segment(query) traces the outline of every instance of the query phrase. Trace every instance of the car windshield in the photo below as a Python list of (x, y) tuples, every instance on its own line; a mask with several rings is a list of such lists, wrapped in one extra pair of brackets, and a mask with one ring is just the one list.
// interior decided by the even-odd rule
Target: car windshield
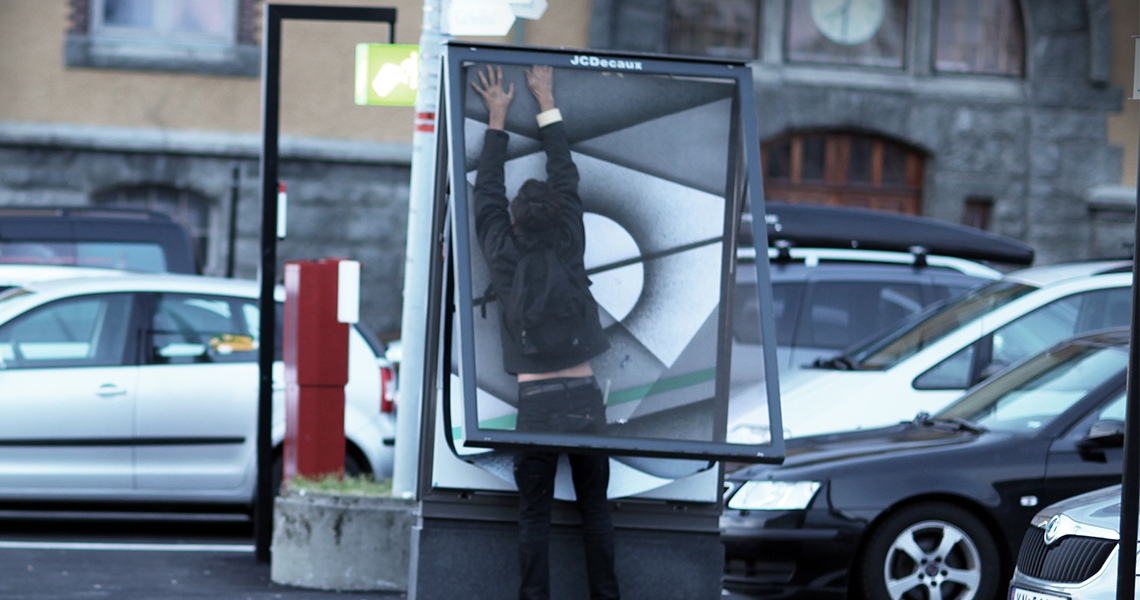
[(846, 358), (860, 370), (880, 370), (889, 368), (942, 339), (963, 325), (985, 314), (1012, 302), (1036, 289), (1032, 286), (1005, 281), (999, 281), (984, 286), (960, 297), (956, 301), (939, 307), (926, 313), (888, 334), (877, 338), (860, 347), (854, 348), (846, 353)]
[(1121, 376), (1127, 367), (1128, 357), (1127, 347), (1122, 345), (1105, 345), (1090, 343), (1073, 343), (1030, 359), (943, 410), (936, 417), (946, 419), (961, 419), (990, 430), (1031, 431), (1043, 428), (1094, 390), (1114, 377)]

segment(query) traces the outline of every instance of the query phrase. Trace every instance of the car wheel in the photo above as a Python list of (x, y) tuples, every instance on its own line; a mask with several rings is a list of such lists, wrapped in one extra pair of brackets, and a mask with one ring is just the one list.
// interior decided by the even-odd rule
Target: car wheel
[(869, 536), (859, 574), (865, 598), (901, 600), (954, 600), (991, 599), (997, 593), (1000, 570), (999, 557), (996, 543), (983, 523), (966, 509), (946, 503), (931, 502), (909, 506), (886, 518)]
[(346, 476), (358, 476), (366, 474), (368, 471), (360, 466), (360, 464), (354, 456), (352, 452), (346, 452), (345, 459), (345, 467), (344, 472)]

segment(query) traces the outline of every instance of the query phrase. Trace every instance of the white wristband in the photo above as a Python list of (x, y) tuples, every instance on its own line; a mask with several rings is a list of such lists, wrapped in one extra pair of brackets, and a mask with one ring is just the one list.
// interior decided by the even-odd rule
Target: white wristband
[(540, 128), (555, 123), (562, 121), (562, 116), (560, 110), (557, 108), (553, 108), (542, 112), (537, 115), (536, 119)]

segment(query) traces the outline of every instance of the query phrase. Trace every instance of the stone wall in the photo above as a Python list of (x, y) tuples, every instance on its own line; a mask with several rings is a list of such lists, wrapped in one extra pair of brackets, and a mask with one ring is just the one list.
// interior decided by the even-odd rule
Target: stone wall
[[(8, 125), (0, 128), (0, 206), (89, 205), (100, 191), (133, 186), (160, 186), (190, 192), (209, 204), (209, 238), (205, 274), (224, 275), (229, 252), (228, 231), (234, 166), (240, 173), (234, 264), (236, 277), (256, 278), (260, 259), (261, 195), (259, 172), (259, 141), (251, 136), (87, 128)], [(362, 262), (362, 322), (385, 339), (397, 337), (401, 320), (403, 272), (411, 148), (394, 145), (283, 139), (278, 177), (288, 185), (288, 237), (278, 244), (278, 281), (285, 261), (341, 257)]]

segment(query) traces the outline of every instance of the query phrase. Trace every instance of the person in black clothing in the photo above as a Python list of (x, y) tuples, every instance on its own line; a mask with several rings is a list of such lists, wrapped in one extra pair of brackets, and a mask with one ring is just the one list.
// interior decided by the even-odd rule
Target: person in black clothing
[[(508, 203), (504, 182), (504, 166), (509, 136), (504, 130), (507, 111), (514, 97), (514, 84), (504, 87), (501, 67), (486, 67), (471, 84), (489, 110), (489, 120), (475, 183), (474, 202), (476, 232), (490, 271), (492, 290), (498, 299), (510, 298), (516, 268), (526, 254), (551, 248), (572, 275), (587, 281), (583, 261), (585, 242), (582, 205), (577, 192), (579, 176), (570, 154), (568, 138), (553, 96), (553, 68), (538, 65), (525, 71), (528, 88), (539, 104), (537, 119), (546, 158), (547, 181), (532, 179), (524, 183), (515, 199)], [(555, 352), (530, 352), (504, 319), (500, 319), (504, 369), (518, 378), (518, 430), (601, 434), (605, 424), (604, 401), (589, 361), (610, 348), (597, 316), (597, 304), (586, 291), (591, 316), (575, 334), (574, 344)], [(550, 595), (549, 535), (558, 453), (528, 450), (515, 453), (514, 474), (520, 497), (519, 552), (521, 582), (519, 600), (547, 600)], [(614, 564), (614, 536), (607, 494), (610, 463), (605, 455), (568, 454), (577, 503), (581, 517), (591, 600), (612, 600), (620, 598)]]

